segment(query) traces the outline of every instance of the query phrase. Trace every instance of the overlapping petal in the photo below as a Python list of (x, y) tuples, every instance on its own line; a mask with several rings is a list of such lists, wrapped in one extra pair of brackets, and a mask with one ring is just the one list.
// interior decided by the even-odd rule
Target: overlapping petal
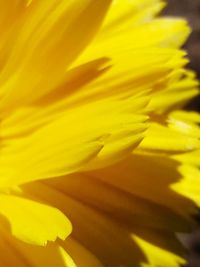
[[(186, 53), (178, 48), (184, 43), (191, 29), (183, 19), (161, 18), (154, 18), (166, 4), (158, 0), (104, 0), (14, 1), (0, 1), (0, 28), (2, 32), (0, 39), (0, 83), (1, 111), (0, 200), (1, 228), (0, 247), (7, 257), (1, 255), (0, 266), (66, 267), (133, 267), (146, 266), (177, 267), (184, 262), (184, 248), (177, 238), (176, 233), (190, 231), (195, 224), (191, 216), (196, 213), (196, 206), (200, 205), (199, 172), (199, 157), (200, 145), (199, 114), (177, 110), (198, 93), (198, 83), (193, 72), (184, 69), (187, 63)], [(72, 235), (68, 237), (71, 232), (71, 223), (73, 227)]]

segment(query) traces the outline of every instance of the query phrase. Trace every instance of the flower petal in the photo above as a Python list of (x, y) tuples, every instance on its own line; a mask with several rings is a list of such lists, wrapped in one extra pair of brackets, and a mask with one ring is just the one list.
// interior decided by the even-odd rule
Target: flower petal
[(74, 261), (78, 267), (105, 267), (95, 255), (89, 250), (85, 247), (79, 242), (75, 239), (71, 237), (68, 237), (63, 243), (62, 241), (62, 245), (69, 254), (74, 260)]
[[(191, 229), (191, 221), (170, 209), (163, 206), (158, 203), (157, 204), (149, 200), (146, 200), (142, 197), (128, 193), (121, 189), (98, 180), (90, 173), (85, 172), (85, 173), (74, 174), (63, 177), (53, 179), (46, 181), (50, 186), (81, 202), (93, 207), (97, 210), (104, 212), (111, 217), (124, 224), (130, 227), (139, 226), (147, 227), (151, 229), (163, 229), (167, 230), (169, 229), (176, 231), (187, 231)], [(82, 190), (83, 186), (85, 190)]]
[(144, 252), (147, 257), (147, 263), (143, 263), (142, 266), (145, 267), (151, 267), (155, 266), (166, 267), (178, 267), (183, 264), (185, 265), (186, 263), (186, 261), (182, 258), (178, 256), (173, 253), (161, 248), (161, 247), (155, 245), (150, 242), (149, 242), (144, 239), (137, 236), (138, 235), (133, 235), (133, 238), (136, 242), (141, 248)]
[(196, 136), (192, 136), (192, 134), (188, 133), (181, 132), (174, 129), (170, 129), (170, 128), (157, 123), (151, 123), (151, 124), (147, 131), (146, 136), (143, 140), (140, 145), (140, 148), (143, 150), (150, 151), (154, 152), (154, 151), (166, 153), (167, 152), (175, 153), (182, 152), (192, 151), (200, 148), (200, 142)]
[(67, 218), (58, 210), (49, 206), (42, 204), (29, 200), (22, 198), (9, 195), (0, 194), (0, 212), (8, 221), (10, 225), (12, 234), (19, 239), (25, 242), (36, 245), (45, 246), (47, 243), (47, 241), (55, 241), (57, 238), (64, 239), (71, 233), (72, 228), (71, 224)]
[[(69, 218), (73, 225), (72, 237), (93, 254), (97, 257), (102, 264), (106, 266), (121, 266), (131, 267), (135, 263), (137, 267), (138, 262), (143, 258), (143, 255), (129, 235), (129, 231), (126, 229), (116, 221), (111, 219), (103, 213), (98, 211), (91, 207), (66, 195), (45, 183), (32, 183), (34, 184), (24, 186), (24, 192), (28, 193), (30, 192), (35, 197), (41, 198), (48, 203), (56, 205)], [(42, 193), (41, 188), (43, 188), (45, 193)], [(40, 187), (40, 191), (36, 189)], [(112, 244), (114, 240), (115, 246)]]
[(195, 204), (194, 202), (187, 198), (175, 193), (169, 186), (173, 184), (179, 182), (183, 176), (179, 171), (180, 163), (174, 160), (169, 158), (168, 156), (148, 154), (138, 154), (134, 154), (125, 160), (112, 166), (99, 170), (93, 171), (90, 175), (97, 178), (102, 181), (119, 189), (152, 202), (163, 206), (169, 208), (174, 211), (178, 214), (188, 217), (196, 211)]
[(179, 167), (179, 170), (183, 177), (179, 182), (172, 185), (171, 188), (176, 192), (182, 195), (187, 197), (192, 200), (200, 207), (200, 173), (199, 168), (195, 167), (196, 166), (188, 165), (184, 164)]
[[(39, 98), (63, 82), (67, 68), (89, 43), (100, 26), (110, 4), (111, 0), (100, 0), (94, 1), (90, 0), (68, 1), (58, 1), (32, 1), (27, 8), (27, 13), (24, 19), (24, 23), (21, 27), (20, 33), (15, 43), (15, 48), (13, 51), (8, 63), (5, 67), (0, 79), (1, 91), (4, 96), (1, 103), (1, 108), (12, 108), (24, 103), (27, 104)], [(42, 88), (42, 90), (37, 90), (34, 88)], [(18, 90), (13, 89), (18, 87)]]
[(15, 266), (22, 267), (32, 266), (33, 267), (43, 267), (47, 265), (49, 267), (75, 267), (75, 264), (71, 258), (63, 248), (59, 244), (55, 243), (48, 243), (46, 247), (35, 246), (28, 244), (16, 239), (5, 231), (1, 228), (0, 246), (2, 253), (0, 267), (11, 267)]
[[(90, 161), (97, 156), (101, 149), (106, 148), (99, 157), (96, 166), (89, 166), (92, 168), (107, 164), (109, 165), (124, 157), (132, 151), (136, 147), (143, 137), (142, 133), (145, 129), (145, 123), (147, 116), (141, 114), (140, 108), (141, 104), (140, 98), (124, 99), (116, 101), (111, 99), (101, 100), (75, 107), (61, 113), (58, 113), (56, 118), (49, 123), (24, 136), (23, 135), (18, 138), (12, 138), (4, 139), (4, 143), (2, 143), (2, 155), (0, 159), (0, 174), (1, 172), (0, 186), (8, 186), (16, 184), (68, 174), (72, 172), (81, 170)], [(118, 152), (119, 158), (114, 155)], [(12, 169), (8, 167), (12, 165)]]
[(51, 267), (75, 267), (77, 266), (71, 257), (65, 249), (61, 246), (57, 244), (49, 244), (45, 247), (32, 246), (25, 244), (20, 243), (20, 245), (18, 241), (17, 247), (19, 254), (21, 253), (25, 259), (26, 259), (28, 264), (34, 267), (42, 267), (46, 266)]

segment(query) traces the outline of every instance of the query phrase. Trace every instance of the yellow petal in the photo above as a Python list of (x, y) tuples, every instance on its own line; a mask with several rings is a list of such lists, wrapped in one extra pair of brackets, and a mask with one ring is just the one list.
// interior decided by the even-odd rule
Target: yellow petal
[(191, 152), (185, 153), (184, 153), (173, 155), (173, 157), (174, 159), (186, 164), (187, 166), (188, 164), (191, 165), (200, 167), (200, 150), (196, 150)]
[[(58, 3), (57, 1), (32, 1), (28, 7), (26, 16), (24, 18), (24, 23), (21, 27), (20, 33), (15, 43), (15, 48), (10, 58), (8, 63), (5, 67), (0, 79), (1, 91), (4, 95), (0, 108), (10, 108), (23, 103), (27, 104), (44, 95), (55, 87), (63, 83), (65, 76), (66, 69), (69, 65), (80, 53), (88, 44), (91, 40), (100, 26), (110, 4), (111, 0), (91, 1), (92, 0), (66, 1), (63, 0)], [(35, 90), (35, 88), (42, 88), (42, 90)], [(18, 90), (13, 89), (18, 87)]]
[[(67, 195), (52, 187), (45, 182), (45, 184), (34, 183), (31, 186), (27, 184), (23, 187), (26, 193), (31, 192), (34, 196), (42, 199), (48, 203), (56, 205), (61, 210), (65, 213), (72, 223), (73, 227), (72, 237), (93, 254), (104, 266), (116, 266), (120, 265), (130, 267), (135, 264), (137, 264), (143, 257), (143, 253), (136, 247), (134, 242), (130, 237), (128, 230), (111, 218), (110, 218), (105, 214)], [(115, 246), (113, 246), (113, 241), (115, 242)]]
[[(171, 210), (158, 203), (154, 203), (139, 196), (130, 194), (125, 191), (110, 185), (107, 183), (100, 181), (90, 173), (83, 173), (79, 174), (75, 174), (64, 177), (48, 180), (48, 184), (62, 192), (78, 200), (96, 208), (98, 210), (102, 211), (116, 219), (119, 222), (132, 226), (139, 226), (148, 227), (154, 229), (169, 229), (176, 231), (186, 231), (190, 230), (190, 224), (188, 220)], [(82, 190), (83, 186), (85, 190)]]
[[(83, 199), (81, 199), (81, 193), (73, 195), (74, 191), (71, 184), (77, 184), (73, 180), (64, 187), (65, 183), (63, 178), (63, 183), (60, 184), (60, 187), (55, 188), (55, 185), (48, 181), (43, 184), (41, 183), (27, 184), (23, 186), (24, 192), (30, 193), (35, 197), (41, 198), (49, 203), (55, 203), (70, 219), (74, 226), (72, 236), (72, 238), (77, 241), (67, 240), (63, 246), (69, 251), (73, 258), (78, 260), (77, 262), (81, 261), (80, 257), (83, 253), (83, 263), (87, 262), (89, 267), (94, 261), (94, 266), (101, 266), (100, 263), (107, 266), (116, 266), (120, 264), (128, 267), (134, 264), (136, 265), (142, 262), (148, 262), (145, 256), (146, 252), (145, 248), (141, 247), (142, 250), (138, 249), (140, 246), (135, 240), (130, 238), (131, 234), (128, 230), (131, 228), (135, 233), (139, 233), (140, 229), (144, 232), (144, 235), (147, 242), (152, 243), (151, 235), (145, 233), (145, 228), (141, 228), (141, 222), (139, 226), (129, 225), (128, 223), (115, 218), (116, 212), (112, 208), (112, 199), (115, 206), (122, 209), (123, 204), (128, 207), (127, 203), (124, 198), (118, 198), (118, 203), (116, 203), (112, 190), (106, 192), (104, 187), (100, 187), (100, 191), (103, 195), (102, 202), (107, 194), (111, 197), (111, 201), (107, 203), (106, 210), (102, 210), (100, 205), (100, 201), (98, 207), (94, 208), (97, 202), (95, 187), (90, 187), (91, 194), (87, 195), (87, 193), (82, 195)], [(159, 236), (161, 240), (154, 238), (152, 246), (160, 247), (164, 254), (174, 255), (172, 262), (176, 260), (181, 258), (170, 252), (172, 250), (178, 255), (183, 253), (183, 250), (181, 246), (177, 241), (173, 232), (165, 232)], [(88, 201), (88, 197), (92, 196), (92, 205)], [(113, 213), (109, 215), (108, 204), (113, 212)], [(90, 253), (92, 253), (90, 260), (85, 256), (90, 257)], [(113, 239), (116, 245), (113, 247)], [(123, 209), (123, 216), (126, 209)], [(161, 231), (156, 229), (155, 232), (159, 232)], [(72, 179), (76, 180), (76, 175)], [(85, 187), (90, 184), (85, 183)], [(134, 211), (138, 214), (138, 210)], [(121, 195), (121, 188), (119, 192)], [(121, 248), (124, 252), (122, 254)], [(163, 237), (164, 242), (162, 242)]]
[(141, 266), (144, 267), (153, 267), (157, 266), (164, 267), (179, 267), (181, 263), (182, 264), (186, 264), (186, 262), (183, 258), (179, 257), (173, 253), (165, 250), (161, 248), (158, 246), (154, 245), (147, 241), (141, 238), (136, 235), (134, 235), (133, 238), (141, 248), (144, 252), (147, 258), (147, 263), (143, 262)]
[(57, 266), (58, 267), (75, 267), (76, 265), (68, 254), (63, 248), (63, 247), (56, 243), (48, 243), (46, 247), (35, 246), (28, 244), (16, 239), (12, 236), (7, 234), (6, 229), (1, 229), (0, 246), (2, 250), (1, 261), (0, 266), (3, 267), (14, 267), (12, 266), (25, 267), (29, 266), (36, 267), (42, 267), (46, 266), (53, 267)]
[(5, 266), (8, 267), (16, 266), (21, 267), (27, 267), (27, 261), (23, 259), (19, 253), (16, 253), (16, 251), (13, 245), (12, 243), (12, 245), (8, 243), (7, 239), (3, 237), (2, 230), (1, 231), (0, 245), (1, 255), (1, 259), (0, 266), (3, 267)]
[(104, 147), (97, 156), (82, 168), (82, 170), (89, 170), (101, 168), (105, 167), (118, 162), (125, 158), (139, 145), (143, 138), (143, 136), (141, 133), (145, 130), (145, 126), (141, 124), (141, 125), (137, 124), (139, 125), (132, 125), (132, 127), (129, 125), (127, 128), (114, 133), (109, 137), (107, 139)]
[[(97, 155), (103, 146), (102, 142), (98, 141), (84, 142), (78, 142), (74, 143), (73, 142), (74, 146), (70, 144), (70, 139), (66, 144), (66, 140), (63, 146), (62, 140), (57, 140), (53, 143), (52, 139), (45, 139), (41, 134), (41, 138), (38, 143), (43, 145), (38, 145), (37, 141), (34, 141), (29, 144), (25, 142), (24, 145), (28, 145), (27, 149), (22, 146), (14, 147), (15, 154), (8, 152), (8, 156), (5, 150), (4, 157), (2, 157), (0, 163), (2, 167), (0, 172), (2, 178), (0, 182), (0, 186), (6, 188), (27, 182), (58, 176), (77, 171), (90, 160)], [(8, 167), (12, 165), (12, 169)], [(49, 146), (51, 148), (49, 151)]]
[[(111, 66), (107, 71), (96, 80), (78, 92), (78, 94), (75, 93), (72, 100), (78, 98), (80, 102), (83, 97), (89, 100), (91, 100), (108, 97), (118, 98), (129, 97), (133, 96), (139, 93), (145, 93), (147, 90), (153, 93), (153, 91), (157, 88), (157, 84), (168, 77), (169, 73), (173, 71), (176, 68), (182, 67), (186, 62), (184, 58), (185, 53), (176, 49), (158, 48), (153, 47), (149, 48), (135, 49), (123, 49), (120, 45), (120, 51), (114, 49), (112, 44), (105, 43), (105, 47), (100, 45), (92, 50), (93, 49), (88, 49), (87, 53), (83, 54), (83, 55), (76, 64), (82, 64), (91, 58), (96, 59), (96, 53), (112, 59), (109, 63)], [(160, 90), (164, 90), (166, 86), (164, 83), (164, 89), (162, 83)]]
[[(43, 179), (62, 175), (77, 171), (84, 167), (90, 161), (95, 158), (102, 148), (105, 147), (103, 154), (98, 158), (98, 165), (104, 165), (107, 158), (106, 164), (110, 164), (129, 154), (133, 148), (137, 146), (142, 137), (142, 133), (145, 129), (144, 125), (147, 117), (140, 113), (141, 101), (137, 106), (137, 98), (129, 100), (124, 99), (116, 101), (108, 99), (95, 101), (86, 105), (78, 106), (57, 115), (54, 120), (33, 132), (28, 133), (24, 137), (23, 134), (17, 138), (12, 138), (4, 139), (4, 143), (2, 143), (2, 156), (0, 159), (0, 171), (2, 179), (0, 181), (1, 187), (22, 183), (34, 180)], [(120, 156), (120, 158), (114, 157), (117, 149)], [(43, 116), (40, 117), (42, 122)], [(8, 167), (12, 165), (12, 169)], [(132, 104), (136, 102), (135, 106)]]
[(2, 0), (0, 2), (0, 29), (1, 33), (0, 40), (0, 70), (2, 70), (5, 66), (7, 62), (18, 35), (19, 33), (19, 24), (21, 17), (21, 16), (26, 8), (27, 1), (26, 0), (22, 1), (15, 1), (9, 0), (6, 2)]
[(189, 100), (193, 98), (199, 94), (199, 88), (198, 90), (199, 83), (196, 79), (196, 77), (193, 72), (189, 71), (185, 71), (181, 69), (178, 69), (171, 73), (171, 74), (167, 83), (167, 85), (165, 85), (164, 90), (155, 91), (155, 92), (152, 96), (152, 97), (151, 101), (149, 105), (149, 109), (153, 111), (154, 113), (159, 114), (165, 113), (170, 111), (174, 109), (179, 109), (183, 107)]
[(144, 23), (153, 19), (156, 14), (160, 12), (165, 5), (163, 1), (157, 0), (143, 0), (139, 1), (131, 0), (114, 0), (111, 8), (109, 11), (105, 21), (103, 27), (102, 31), (99, 34), (101, 38), (101, 35), (105, 37), (105, 34), (110, 35), (108, 34), (118, 32), (125, 29), (129, 27), (133, 28), (134, 27)]
[[(145, 47), (155, 45), (159, 47), (165, 47), (172, 48), (179, 47), (184, 43), (188, 36), (190, 32), (190, 29), (185, 20), (169, 18), (161, 18), (159, 19), (155, 19), (150, 22), (145, 24), (140, 27), (138, 27), (134, 30), (132, 31), (132, 35), (130, 31), (129, 34), (131, 34), (130, 39), (132, 36), (133, 47)], [(120, 37), (125, 39), (123, 40), (131, 40), (124, 34), (128, 34), (128, 32), (124, 32), (122, 37)], [(144, 42), (144, 40), (145, 36), (146, 38)]]
[(183, 121), (190, 123), (196, 124), (200, 123), (200, 114), (198, 112), (190, 111), (178, 110), (176, 110), (172, 112), (168, 116), (172, 119)]
[(104, 58), (101, 58), (94, 61), (87, 62), (86, 64), (81, 65), (66, 72), (65, 83), (60, 87), (55, 87), (53, 90), (43, 97), (36, 101), (34, 105), (24, 106), (20, 106), (20, 108), (13, 110), (13, 112), (6, 113), (2, 121), (2, 128), (1, 135), (3, 139), (10, 138), (26, 134), (37, 129), (43, 125), (48, 123), (59, 116), (63, 112), (72, 108), (77, 104), (81, 105), (85, 103), (84, 98), (84, 94), (82, 94), (81, 101), (74, 103), (76, 99), (73, 95), (77, 96), (79, 90), (80, 90), (93, 80), (102, 74), (107, 68), (108, 59)]
[(34, 267), (42, 267), (46, 266), (51, 267), (75, 267), (77, 266), (71, 257), (65, 249), (61, 246), (57, 244), (49, 244), (44, 248), (43, 246), (43, 248), (36, 246), (32, 246), (24, 244), (17, 244), (17, 247), (19, 251), (27, 261), (28, 264)]
[(101, 31), (96, 41), (91, 48), (92, 51), (95, 47), (105, 53), (112, 44), (113, 53), (121, 53), (123, 49), (121, 46), (122, 42), (127, 50), (143, 48), (149, 47), (148, 48), (156, 46), (157, 47), (164, 47), (173, 48), (180, 47), (184, 43), (190, 32), (190, 29), (185, 20), (169, 18), (162, 18), (160, 19), (155, 19), (140, 26), (136, 27), (132, 25), (122, 31), (116, 33), (114, 32), (117, 27), (113, 28), (113, 32), (106, 36), (101, 36)]
[(188, 197), (188, 198), (193, 200), (199, 207), (200, 205), (200, 173), (199, 168), (195, 167), (196, 166), (188, 165), (184, 164), (179, 167), (179, 170), (183, 177), (180, 181), (172, 185), (171, 188), (175, 191), (184, 196)]
[(49, 206), (42, 204), (29, 200), (22, 198), (9, 195), (0, 194), (0, 213), (5, 216), (8, 221), (10, 225), (11, 231), (14, 236), (23, 241), (31, 244), (43, 246), (47, 244), (47, 241), (55, 241), (57, 238), (64, 239), (71, 233), (72, 228), (71, 224), (67, 218), (58, 210)]
[(74, 261), (78, 267), (104, 267), (104, 266), (96, 256), (89, 250), (85, 247), (79, 242), (75, 239), (70, 237), (68, 237), (65, 242), (62, 243), (62, 245), (65, 249), (70, 255), (74, 260)]
[(191, 136), (195, 136), (200, 138), (200, 129), (198, 124), (200, 121), (200, 116), (197, 112), (179, 111), (172, 111), (168, 116), (169, 127), (185, 134), (187, 134)]
[(103, 182), (133, 195), (149, 201), (163, 206), (168, 208), (185, 217), (189, 217), (189, 215), (195, 212), (195, 206), (194, 202), (187, 198), (175, 193), (170, 189), (170, 185), (179, 182), (183, 176), (180, 174), (179, 169), (180, 163), (166, 156), (149, 154), (137, 154), (134, 151), (133, 155), (121, 162), (109, 167), (91, 172), (90, 175)]
[(152, 152), (156, 151), (165, 153), (168, 152), (174, 153), (191, 151), (199, 148), (200, 144), (200, 141), (194, 136), (187, 133), (181, 132), (161, 125), (157, 123), (151, 123), (151, 124), (147, 131), (146, 136), (143, 140), (140, 145), (141, 150), (153, 151)]

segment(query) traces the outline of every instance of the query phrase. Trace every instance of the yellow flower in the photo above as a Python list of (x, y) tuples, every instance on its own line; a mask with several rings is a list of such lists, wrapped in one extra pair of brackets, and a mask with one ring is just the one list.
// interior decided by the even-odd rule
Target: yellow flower
[(165, 5), (160, 0), (31, 0), (0, 0), (0, 74), (1, 110), (0, 203), (0, 267), (45, 267), (140, 267), (177, 267), (185, 262), (185, 251), (177, 236), (180, 233), (189, 232), (195, 224), (192, 217), (200, 203), (199, 171), (200, 161), (200, 131), (199, 127), (200, 115), (194, 112), (181, 111), (182, 106), (198, 93), (198, 83), (193, 72), (185, 69), (187, 62), (186, 53), (180, 49), (190, 31), (185, 21), (181, 19), (165, 18), (155, 18)]

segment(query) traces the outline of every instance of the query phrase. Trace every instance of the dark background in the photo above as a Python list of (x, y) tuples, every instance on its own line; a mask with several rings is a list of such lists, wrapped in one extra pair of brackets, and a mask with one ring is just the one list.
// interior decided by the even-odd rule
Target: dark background
[[(184, 17), (188, 20), (189, 24), (193, 30), (192, 34), (190, 36), (188, 41), (184, 47), (188, 52), (189, 57), (191, 62), (188, 67), (189, 67), (196, 71), (198, 77), (200, 80), (200, 0), (167, 0), (168, 5), (163, 13), (166, 15), (172, 15)], [(189, 265), (186, 267), (200, 267), (200, 227), (187, 239), (186, 243), (190, 250), (188, 257), (189, 261)], [(198, 97), (190, 103), (186, 108), (191, 110), (196, 110), (200, 111), (200, 97)], [(198, 220), (200, 226), (200, 214)]]

